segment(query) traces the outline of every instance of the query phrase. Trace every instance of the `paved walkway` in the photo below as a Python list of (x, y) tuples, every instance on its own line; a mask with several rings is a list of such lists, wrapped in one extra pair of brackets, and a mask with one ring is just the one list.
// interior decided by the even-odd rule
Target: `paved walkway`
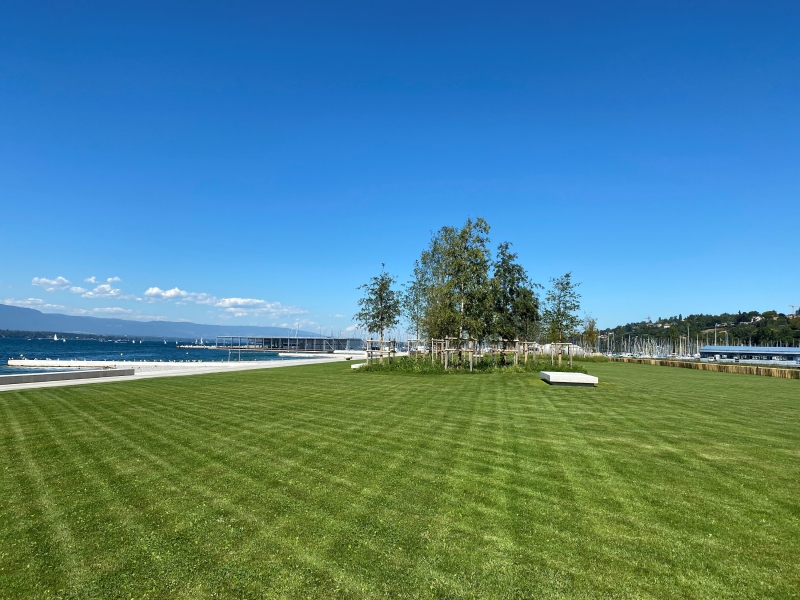
[(250, 370), (320, 364), (326, 364), (347, 360), (343, 357), (309, 358), (294, 360), (225, 362), (187, 363), (147, 363), (117, 362), (119, 367), (134, 368), (140, 365), (147, 368), (137, 369), (136, 374), (132, 376), (100, 378), (95, 379), (42, 382), (4, 385), (0, 386), (0, 392), (7, 391), (39, 388), (139, 380), (144, 378), (184, 376), (213, 373)]

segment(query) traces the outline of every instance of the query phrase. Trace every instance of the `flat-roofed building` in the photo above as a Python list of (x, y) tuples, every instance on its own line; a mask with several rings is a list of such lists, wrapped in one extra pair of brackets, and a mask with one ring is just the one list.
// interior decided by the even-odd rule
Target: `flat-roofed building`
[(363, 340), (355, 338), (303, 337), (235, 336), (216, 336), (216, 348), (235, 350), (250, 350), (272, 352), (306, 352), (329, 353), (340, 351), (359, 350), (363, 349)]
[(701, 358), (719, 359), (760, 360), (780, 360), (795, 361), (800, 360), (800, 348), (796, 347), (764, 347), (742, 346), (706, 346), (701, 348), (700, 353)]

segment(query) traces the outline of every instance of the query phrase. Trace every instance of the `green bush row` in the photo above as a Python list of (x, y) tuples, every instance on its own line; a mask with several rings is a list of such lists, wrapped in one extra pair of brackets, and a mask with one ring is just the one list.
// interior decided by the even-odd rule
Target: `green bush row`
[(385, 358), (382, 365), (376, 361), (371, 364), (359, 368), (356, 372), (383, 372), (429, 374), (468, 374), (505, 373), (537, 373), (543, 370), (550, 371), (587, 373), (584, 367), (574, 363), (571, 368), (567, 359), (562, 359), (562, 365), (555, 364), (551, 365), (549, 357), (544, 359), (540, 357), (534, 359), (530, 357), (527, 363), (521, 361), (519, 365), (514, 366), (512, 361), (505, 365), (502, 365), (499, 357), (484, 357), (475, 360), (472, 371), (470, 371), (468, 359), (464, 357), (460, 369), (457, 364), (445, 369), (443, 364), (437, 360), (431, 361), (429, 357), (400, 357), (394, 359), (391, 363)]

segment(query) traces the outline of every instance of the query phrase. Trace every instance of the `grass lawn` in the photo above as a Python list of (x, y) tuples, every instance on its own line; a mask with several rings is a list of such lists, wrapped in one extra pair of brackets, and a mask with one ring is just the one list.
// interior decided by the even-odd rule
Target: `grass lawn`
[(602, 379), (599, 388), (550, 388), (531, 375), (429, 376), (358, 373), (337, 364), (0, 393), (0, 598), (407, 597), (473, 597), (788, 598), (800, 596), (800, 385), (798, 381), (628, 364), (588, 364), (586, 370)]

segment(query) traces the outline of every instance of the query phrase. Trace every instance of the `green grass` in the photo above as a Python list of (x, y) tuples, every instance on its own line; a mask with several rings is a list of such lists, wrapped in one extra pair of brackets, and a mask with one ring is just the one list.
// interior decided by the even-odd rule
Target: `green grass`
[(528, 374), (457, 377), (356, 373), (339, 364), (0, 393), (0, 597), (49, 598), (471, 597), (792, 598), (800, 592), (800, 381), (625, 364), (585, 364), (602, 381), (598, 388), (552, 388)]

